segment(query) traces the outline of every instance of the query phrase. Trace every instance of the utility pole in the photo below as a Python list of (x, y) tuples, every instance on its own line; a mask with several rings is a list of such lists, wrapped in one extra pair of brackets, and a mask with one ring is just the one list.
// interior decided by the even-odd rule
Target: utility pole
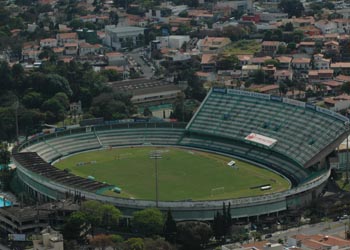
[(158, 166), (157, 161), (158, 159), (162, 159), (162, 155), (161, 155), (160, 151), (155, 150), (155, 151), (150, 152), (149, 158), (156, 160), (154, 161), (155, 167), (154, 165), (155, 175), (155, 184), (156, 206), (158, 209), (159, 196), (158, 179)]

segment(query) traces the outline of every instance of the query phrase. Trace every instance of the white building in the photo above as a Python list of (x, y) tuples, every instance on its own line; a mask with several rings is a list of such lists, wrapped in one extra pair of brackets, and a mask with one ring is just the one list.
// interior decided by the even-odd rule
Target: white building
[(163, 48), (179, 49), (184, 45), (182, 44), (186, 43), (190, 41), (190, 36), (171, 35), (172, 36), (166, 36), (156, 37), (157, 40), (160, 41), (160, 47)]
[(48, 38), (40, 40), (40, 47), (42, 48), (47, 47), (52, 48), (57, 47), (58, 41), (57, 43), (57, 39), (51, 38)]
[(135, 45), (136, 45), (139, 38), (144, 35), (144, 28), (130, 26), (122, 27), (117, 27), (114, 25), (107, 25), (106, 27), (105, 25), (105, 30), (106, 36), (105, 34), (104, 44), (117, 50), (122, 48), (124, 42), (132, 42), (134, 46)]
[(59, 232), (55, 231), (49, 227), (41, 231), (41, 235), (38, 236), (33, 239), (33, 250), (64, 250), (63, 241), (63, 236)]

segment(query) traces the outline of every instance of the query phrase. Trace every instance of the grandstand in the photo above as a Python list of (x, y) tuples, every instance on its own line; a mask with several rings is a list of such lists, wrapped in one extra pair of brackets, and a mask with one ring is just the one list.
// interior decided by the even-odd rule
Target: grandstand
[(257, 93), (241, 91), (232, 89), (214, 89), (212, 89), (198, 111), (187, 126), (186, 131), (230, 139), (234, 141), (248, 143), (245, 139), (249, 134), (254, 133), (264, 135), (278, 140), (276, 144), (270, 150), (292, 159), (301, 166), (309, 167), (318, 163), (320, 159), (328, 154), (347, 137), (348, 119), (338, 114), (319, 107), (294, 100)]
[[(161, 145), (186, 147), (225, 154), (254, 163), (259, 166), (271, 169), (289, 179), (293, 185), (290, 190), (274, 194), (225, 200), (231, 203), (231, 214), (236, 218), (262, 215), (302, 207), (321, 194), (329, 176), (328, 156), (347, 136), (349, 122), (347, 118), (328, 110), (298, 101), (269, 95), (232, 89), (214, 88), (209, 93), (189, 123), (119, 121), (109, 122), (104, 125), (85, 127), (56, 132), (52, 134), (37, 136), (21, 144), (14, 151), (14, 161), (17, 166), (19, 178), (28, 189), (54, 200), (66, 192), (78, 191), (88, 198), (111, 203), (119, 207), (125, 215), (131, 215), (133, 211), (156, 205), (153, 201), (123, 199), (101, 195), (100, 189), (109, 188), (107, 184), (81, 178), (59, 170), (49, 164), (62, 157), (84, 151), (110, 147), (131, 146)], [(223, 200), (218, 201), (203, 201), (159, 202), (159, 208), (165, 210), (171, 208), (176, 219), (210, 219), (222, 206)]]

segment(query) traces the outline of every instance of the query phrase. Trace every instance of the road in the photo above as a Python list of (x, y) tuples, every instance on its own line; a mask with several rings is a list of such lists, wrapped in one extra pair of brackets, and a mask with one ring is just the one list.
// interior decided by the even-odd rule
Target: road
[(139, 48), (137, 49), (136, 49), (131, 52), (125, 53), (129, 56), (134, 59), (134, 60), (137, 64), (141, 65), (141, 68), (144, 74), (142, 75), (146, 78), (150, 79), (153, 75), (154, 74), (152, 70), (151, 66), (147, 65), (143, 59), (141, 57), (142, 50), (143, 49)]
[(344, 237), (345, 227), (348, 228), (349, 222), (349, 220), (340, 220), (342, 221), (330, 222), (324, 222), (316, 224), (309, 225), (305, 225), (298, 228), (294, 228), (284, 231), (280, 231), (272, 234), (272, 237), (268, 240), (277, 241), (279, 240), (277, 239), (281, 239), (285, 241), (288, 237), (298, 234), (303, 234), (310, 235), (317, 234), (330, 235), (334, 235), (342, 237)]

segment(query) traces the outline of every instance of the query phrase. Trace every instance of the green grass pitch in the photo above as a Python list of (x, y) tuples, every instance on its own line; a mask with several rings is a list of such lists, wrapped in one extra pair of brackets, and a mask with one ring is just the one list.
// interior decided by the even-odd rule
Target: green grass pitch
[[(230, 168), (227, 164), (232, 158), (216, 154), (193, 150), (170, 147), (136, 147), (132, 148), (115, 148), (77, 154), (57, 162), (55, 166), (61, 169), (70, 169), (73, 174), (84, 177), (93, 176), (96, 180), (118, 186), (122, 189), (121, 195), (108, 190), (104, 195), (109, 195), (139, 199), (155, 200), (155, 160), (150, 158), (150, 153), (156, 150), (161, 153), (162, 159), (157, 160), (158, 170), (159, 200), (167, 201), (186, 200), (209, 200), (234, 198), (260, 195), (289, 189), (290, 183), (278, 174), (242, 161), (235, 159), (238, 169)], [(268, 184), (272, 186), (271, 190), (262, 191), (258, 188), (252, 189), (251, 187)], [(94, 162), (94, 163), (78, 166), (78, 162)]]

